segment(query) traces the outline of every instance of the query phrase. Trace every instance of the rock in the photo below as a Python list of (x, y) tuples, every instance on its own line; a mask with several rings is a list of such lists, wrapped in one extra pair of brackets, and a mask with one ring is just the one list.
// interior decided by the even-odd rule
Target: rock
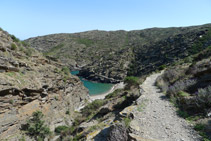
[(139, 132), (140, 131), (139, 122), (135, 120), (133, 120), (130, 122), (129, 129), (129, 130), (133, 132), (134, 133), (135, 132)]
[(113, 109), (111, 105), (105, 105), (107, 106), (103, 106), (98, 113), (103, 115), (108, 113), (112, 111)]
[(109, 130), (109, 133), (107, 139), (109, 141), (127, 141), (128, 139), (128, 133), (127, 128), (120, 124), (116, 125), (112, 125)]
[[(0, 31), (0, 140), (19, 140), (21, 136), (20, 129), (21, 125), (32, 115), (32, 113), (38, 110), (42, 112), (44, 116), (45, 123), (49, 126), (52, 131), (59, 125), (64, 125), (71, 126), (73, 118), (72, 120), (73, 111), (81, 105), (85, 103), (85, 101), (89, 101), (88, 91), (83, 85), (81, 81), (76, 77), (69, 74), (65, 74), (65, 76), (61, 73), (55, 73), (55, 69), (60, 70), (65, 66), (59, 62), (50, 61), (44, 57), (41, 53), (31, 50), (33, 55), (34, 56), (29, 57), (25, 51), (28, 51), (29, 47), (25, 48), (23, 45), (24, 52), (19, 47), (15, 50), (10, 50), (12, 42), (18, 46), (20, 45), (13, 42), (13, 41), (8, 33)], [(26, 137), (26, 140), (33, 140), (30, 138)], [(71, 114), (65, 114), (68, 110)], [(6, 49), (7, 53), (4, 53)]]
[(129, 133), (129, 140), (132, 141), (157, 141), (159, 140), (146, 139), (139, 136), (135, 134), (131, 133)]
[(19, 72), (19, 69), (15, 67), (9, 66), (1, 66), (0, 64), (0, 70), (3, 70), (11, 72), (11, 71), (14, 72)]
[(134, 116), (132, 112), (134, 112), (132, 111), (136, 109), (136, 106), (132, 105), (132, 106), (127, 107), (123, 110), (120, 112), (120, 115), (123, 117), (129, 117), (133, 118)]

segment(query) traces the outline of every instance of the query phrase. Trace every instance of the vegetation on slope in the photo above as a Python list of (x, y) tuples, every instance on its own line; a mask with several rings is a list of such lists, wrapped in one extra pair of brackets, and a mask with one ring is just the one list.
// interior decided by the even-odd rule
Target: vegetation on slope
[[(127, 80), (127, 84), (131, 86), (126, 89), (119, 89), (108, 95), (107, 95), (105, 99), (94, 100), (94, 101), (88, 104), (78, 112), (75, 112), (75, 119), (72, 126), (68, 127), (69, 126), (58, 126), (55, 131), (56, 133), (60, 135), (60, 140), (70, 139), (71, 140), (86, 140), (88, 136), (91, 136), (91, 134), (97, 131), (102, 130), (114, 124), (121, 122), (125, 125), (125, 128), (128, 128), (129, 125), (131, 120), (129, 119), (132, 117), (121, 117), (118, 113), (124, 109), (126, 107), (131, 105), (140, 95), (137, 83), (137, 81), (138, 81), (142, 82), (136, 78), (133, 82)], [(132, 78), (134, 77), (129, 77)], [(127, 79), (130, 80), (132, 79)]]
[[(37, 51), (29, 46), (26, 42), (20, 40), (13, 35), (11, 35), (5, 31), (1, 30), (0, 33), (0, 105), (0, 140), (4, 139), (11, 140), (18, 140), (22, 134), (26, 140), (32, 140), (28, 135), (36, 136), (36, 138), (44, 138), (44, 134), (48, 132), (46, 128), (45, 124), (41, 124), (45, 121), (46, 125), (50, 126), (50, 129), (54, 129), (55, 123), (56, 125), (59, 118), (61, 122), (71, 122), (72, 112), (71, 112), (85, 101), (89, 99), (88, 92), (77, 77), (70, 75), (69, 68), (59, 62), (47, 58)], [(24, 135), (25, 132), (20, 132), (19, 128), (21, 124), (25, 123), (29, 116), (31, 116), (33, 112), (39, 110), (45, 115), (42, 119), (42, 114), (37, 112), (36, 116), (42, 120), (38, 120), (33, 123), (34, 119), (33, 117), (28, 124), (27, 131), (30, 130), (27, 135)]]
[[(175, 65), (167, 69), (162, 76), (157, 79), (157, 85), (161, 88), (163, 92), (165, 92), (170, 99), (178, 108), (178, 115), (179, 115), (194, 123), (195, 125), (195, 129), (203, 136), (206, 141), (211, 139), (210, 123), (211, 97), (211, 68), (210, 64), (211, 60), (211, 45), (204, 50), (197, 54), (198, 55), (189, 56), (189, 61), (186, 61), (186, 59), (182, 60)], [(211, 39), (204, 41), (202, 42), (207, 42)], [(202, 125), (199, 129), (199, 125)]]
[[(33, 38), (26, 40), (31, 46), (39, 49), (49, 55), (59, 58), (66, 63), (72, 68), (77, 67), (81, 67), (80, 75), (81, 75), (87, 79), (95, 81), (108, 82), (117, 83), (115, 82), (123, 81), (125, 77), (133, 75), (140, 76), (144, 74), (148, 74), (159, 68), (161, 69), (166, 66), (197, 52), (205, 48), (211, 44), (210, 42), (207, 42), (210, 37), (208, 31), (211, 25), (207, 24), (208, 25), (176, 28), (155, 28), (142, 30), (128, 31), (130, 32), (122, 31), (113, 31), (109, 32), (103, 31), (93, 31), (71, 34), (56, 34)], [(63, 45), (61, 48), (57, 49), (62, 43)]]
[(28, 120), (26, 124), (24, 125), (23, 126), (23, 130), (25, 130), (28, 135), (32, 136), (35, 140), (44, 141), (44, 140), (46, 137), (46, 136), (50, 135), (51, 132), (50, 131), (49, 126), (48, 128), (45, 124), (45, 121), (43, 119), (44, 116), (42, 112), (41, 111), (37, 111), (32, 114), (32, 118)]

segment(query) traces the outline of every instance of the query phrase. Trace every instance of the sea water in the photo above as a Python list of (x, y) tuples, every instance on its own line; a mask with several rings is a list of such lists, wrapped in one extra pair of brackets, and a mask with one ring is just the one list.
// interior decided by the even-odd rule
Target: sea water
[[(104, 83), (100, 83), (86, 80), (84, 78), (80, 77), (79, 77), (80, 79), (83, 83), (86, 88), (88, 88), (90, 96), (91, 95), (97, 95), (102, 94), (107, 92), (112, 88), (113, 84)], [(71, 73), (72, 75), (76, 75), (80, 72), (78, 71), (72, 71)]]

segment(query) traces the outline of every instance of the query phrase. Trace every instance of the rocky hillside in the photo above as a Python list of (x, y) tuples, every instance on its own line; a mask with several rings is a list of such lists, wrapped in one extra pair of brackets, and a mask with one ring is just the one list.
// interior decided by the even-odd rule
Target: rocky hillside
[(45, 116), (45, 122), (49, 125), (51, 130), (54, 130), (55, 127), (62, 124), (72, 124), (72, 119), (73, 111), (86, 101), (89, 100), (88, 91), (77, 77), (70, 75), (68, 68), (67, 68), (59, 62), (56, 62), (46, 58), (41, 54), (35, 50), (31, 48), (24, 42), (20, 41), (14, 36), (9, 34), (1, 29), (0, 32), (0, 140), (2, 139), (15, 140), (20, 134), (19, 129), (22, 124), (30, 117), (33, 112), (39, 110), (43, 112)]
[(161, 88), (163, 92), (165, 92), (170, 99), (179, 109), (178, 113), (179, 115), (195, 124), (195, 128), (200, 134), (202, 136), (206, 139), (211, 139), (211, 82), (211, 45), (208, 48), (198, 54), (194, 56), (190, 56), (177, 64), (167, 69), (157, 80), (157, 85)]
[(154, 28), (142, 30), (130, 31), (129, 32), (123, 31), (97, 31), (99, 30), (72, 34), (55, 34), (32, 38), (25, 41), (31, 45), (31, 46), (43, 52), (48, 56), (52, 56), (56, 58), (60, 58), (63, 62), (70, 66), (71, 69), (80, 69), (80, 75), (88, 79), (98, 81), (115, 83), (123, 80), (126, 75), (135, 75), (139, 76), (163, 67), (186, 57), (192, 54), (194, 54), (211, 44), (210, 40), (203, 41), (211, 36), (207, 36), (211, 27), (211, 23), (206, 25), (174, 28)]

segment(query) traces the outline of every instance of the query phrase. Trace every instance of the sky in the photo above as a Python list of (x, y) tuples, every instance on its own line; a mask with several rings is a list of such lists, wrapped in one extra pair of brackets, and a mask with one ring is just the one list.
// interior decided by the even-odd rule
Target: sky
[(19, 38), (22, 40), (32, 37), (56, 33), (72, 33), (93, 30), (104, 30), (108, 31), (119, 30), (137, 30), (154, 27), (172, 27), (199, 25), (209, 23), (211, 23), (211, 0), (0, 0), (0, 27)]

